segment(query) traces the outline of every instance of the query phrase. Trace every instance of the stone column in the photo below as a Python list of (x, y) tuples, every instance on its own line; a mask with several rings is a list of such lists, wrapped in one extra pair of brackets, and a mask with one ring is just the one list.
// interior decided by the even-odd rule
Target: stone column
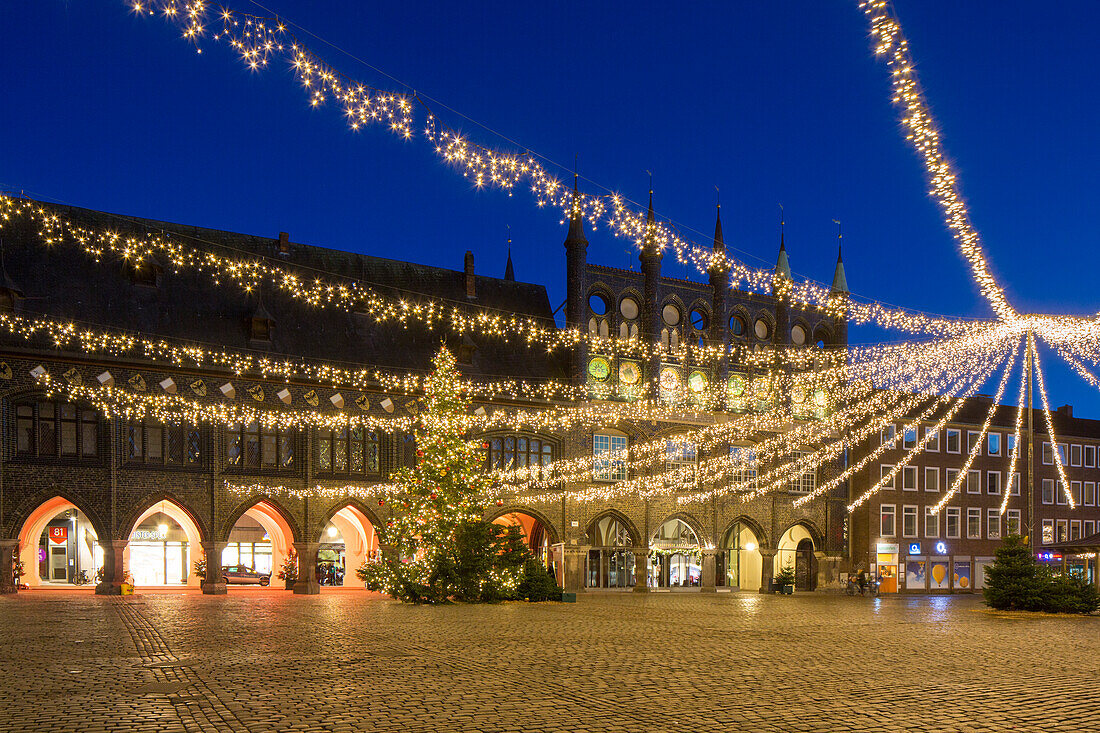
[(0, 594), (7, 594), (16, 593), (18, 588), (15, 582), (13, 572), (17, 549), (19, 544), (17, 539), (5, 539), (0, 541)]
[(716, 592), (716, 557), (718, 550), (714, 549), (702, 549), (702, 565), (701, 592)]
[(121, 587), (125, 579), (124, 554), (128, 544), (128, 540), (101, 540), (99, 543), (103, 549), (104, 557), (104, 578), (95, 588), (95, 593), (99, 595), (121, 595)]
[(760, 548), (761, 561), (761, 582), (760, 593), (772, 593), (772, 579), (774, 576), (774, 559), (776, 552), (775, 550)]
[(210, 595), (223, 595), (227, 593), (227, 587), (221, 569), (221, 561), (227, 542), (201, 542), (207, 563), (207, 572), (206, 577), (201, 584), (202, 593)]
[(316, 575), (317, 561), (317, 554), (320, 544), (316, 542), (293, 542), (298, 558), (298, 577), (293, 589), (294, 594), (316, 595), (320, 593), (320, 586)]
[(633, 588), (634, 592), (644, 593), (649, 592), (648, 577), (648, 548), (634, 548), (635, 570), (636, 582)]
[(565, 546), (564, 551), (564, 569), (565, 591), (577, 593), (584, 592), (586, 585), (585, 577), (587, 556), (590, 548), (586, 546)]

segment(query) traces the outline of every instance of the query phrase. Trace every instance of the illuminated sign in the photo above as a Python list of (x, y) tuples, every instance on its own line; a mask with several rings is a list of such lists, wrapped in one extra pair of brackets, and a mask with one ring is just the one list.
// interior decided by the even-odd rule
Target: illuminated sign
[(876, 547), (877, 554), (897, 554), (900, 546), (896, 544), (878, 543)]
[(910, 555), (921, 555), (921, 546), (919, 542), (914, 542), (909, 544), (908, 551)]
[(1040, 561), (1058, 561), (1063, 559), (1062, 553), (1047, 551), (1042, 551), (1037, 553), (1037, 556)]
[(67, 541), (67, 535), (68, 527), (50, 527), (48, 534), (50, 541), (57, 544), (65, 544)]
[(131, 535), (131, 540), (142, 541), (158, 541), (165, 540), (168, 534), (155, 529), (151, 530), (137, 529)]
[(936, 543), (935, 548), (936, 552), (940, 554), (947, 554), (947, 547), (945, 543), (941, 541)]

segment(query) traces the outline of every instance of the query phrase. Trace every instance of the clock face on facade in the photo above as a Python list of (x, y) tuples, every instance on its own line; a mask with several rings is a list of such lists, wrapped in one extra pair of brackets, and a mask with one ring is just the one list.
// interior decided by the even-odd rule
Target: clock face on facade
[(740, 376), (734, 375), (729, 378), (728, 389), (730, 395), (736, 397), (744, 395), (746, 387), (744, 378)]
[(621, 362), (619, 369), (619, 379), (622, 384), (633, 385), (639, 382), (641, 377), (641, 373), (637, 364), (633, 362)]
[(814, 391), (814, 402), (817, 407), (823, 408), (827, 406), (827, 395), (826, 391), (822, 389), (819, 389)]
[(804, 390), (800, 388), (796, 388), (791, 391), (791, 399), (792, 403), (797, 405), (802, 403), (806, 400), (806, 395)]
[(679, 390), (681, 383), (681, 376), (677, 370), (670, 368), (664, 368), (660, 374), (660, 385), (661, 389), (671, 392)]
[(601, 357), (596, 357), (591, 359), (588, 368), (588, 372), (591, 377), (598, 381), (604, 381), (610, 376), (611, 370), (609, 361), (605, 358)]
[(696, 371), (691, 373), (688, 379), (688, 385), (692, 392), (699, 393), (703, 392), (705, 390), (707, 383), (707, 378), (702, 372)]

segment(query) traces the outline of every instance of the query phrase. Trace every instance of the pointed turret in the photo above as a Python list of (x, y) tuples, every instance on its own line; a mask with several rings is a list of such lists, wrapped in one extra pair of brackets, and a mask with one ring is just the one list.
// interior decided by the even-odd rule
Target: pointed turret
[(515, 281), (513, 262), (511, 256), (511, 240), (509, 237), (508, 244), (508, 251), (504, 279), (508, 281)]
[(569, 222), (569, 227), (566, 239), (564, 243), (567, 248), (571, 245), (580, 245), (585, 247), (589, 244), (584, 232), (582, 210), (580, 203), (578, 187), (578, 174), (575, 174), (574, 180), (573, 204)]
[(846, 280), (845, 272), (842, 259), (842, 251), (838, 245), (838, 256), (831, 288), (831, 294), (838, 294), (846, 295), (850, 293)]
[[(712, 295), (712, 315), (710, 327), (710, 337), (714, 343), (724, 349), (727, 337), (727, 290), (729, 286), (726, 274), (729, 268), (725, 256), (726, 251), (720, 215), (720, 203), (717, 203), (715, 230), (712, 250), (714, 257), (708, 271)], [(728, 360), (720, 359), (716, 376), (719, 384), (724, 384), (728, 374)]]
[(785, 235), (781, 228), (781, 242), (775, 272), (777, 276), (785, 277), (787, 280), (791, 279), (791, 272), (787, 252), (785, 248)]

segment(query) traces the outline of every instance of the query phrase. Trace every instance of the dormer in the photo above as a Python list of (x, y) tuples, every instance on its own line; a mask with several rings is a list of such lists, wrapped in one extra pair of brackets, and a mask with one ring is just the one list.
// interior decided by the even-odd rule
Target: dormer
[(163, 278), (163, 269), (156, 261), (151, 258), (146, 258), (145, 260), (134, 262), (128, 262), (125, 269), (128, 278), (132, 284), (139, 286), (153, 288), (157, 288), (161, 285)]
[(258, 297), (257, 306), (248, 321), (250, 345), (270, 345), (275, 327), (275, 320), (263, 306), (262, 299)]
[(24, 296), (22, 289), (13, 281), (4, 268), (0, 273), (0, 313), (12, 313), (16, 311), (20, 304)]

